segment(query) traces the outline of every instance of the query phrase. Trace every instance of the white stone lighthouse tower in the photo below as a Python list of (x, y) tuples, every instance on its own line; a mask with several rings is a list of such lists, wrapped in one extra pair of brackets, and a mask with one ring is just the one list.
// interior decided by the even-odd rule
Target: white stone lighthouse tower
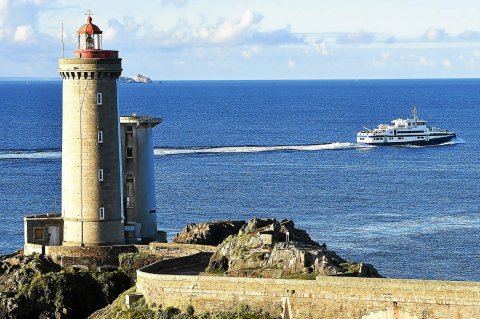
[(124, 243), (121, 171), (119, 136), (119, 120), (117, 104), (117, 82), (122, 70), (121, 61), (118, 57), (118, 51), (102, 50), (102, 31), (92, 23), (92, 17), (88, 14), (87, 22), (78, 31), (78, 48), (75, 52), (75, 58), (59, 58), (59, 72), (63, 79), (62, 183), (62, 215), (64, 223), (63, 245), (79, 245), (91, 246), (120, 244)]

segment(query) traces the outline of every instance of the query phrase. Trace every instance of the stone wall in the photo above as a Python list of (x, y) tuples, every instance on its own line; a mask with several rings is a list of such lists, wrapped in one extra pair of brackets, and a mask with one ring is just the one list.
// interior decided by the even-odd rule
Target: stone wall
[(49, 256), (57, 263), (64, 268), (81, 265), (93, 270), (101, 266), (118, 266), (118, 256), (120, 253), (137, 252), (138, 250), (135, 246), (131, 245), (121, 245), (117, 246), (93, 246), (89, 247), (87, 246), (83, 247), (79, 246), (45, 246), (45, 254)]
[(25, 253), (31, 254), (36, 253), (43, 253), (52, 258), (57, 263), (64, 268), (75, 266), (83, 266), (89, 269), (94, 270), (102, 266), (118, 266), (119, 262), (118, 255), (122, 253), (145, 253), (169, 259), (176, 260), (185, 256), (190, 256), (199, 252), (193, 245), (163, 244), (153, 243), (149, 245), (128, 245), (106, 246), (44, 246), (31, 244), (25, 245)]
[[(282, 314), (286, 317), (300, 319), (318, 318), (325, 319), (390, 319), (469, 319), (480, 318), (480, 283), (412, 280), (335, 277), (320, 277), (316, 280), (265, 279), (253, 278), (240, 278), (209, 276), (164, 275), (155, 273), (163, 270), (158, 265), (154, 268), (144, 268), (137, 272), (137, 292), (142, 293), (149, 304), (155, 303), (164, 307), (172, 306), (184, 309), (189, 305), (200, 311), (224, 310), (233, 308), (238, 304), (246, 304), (266, 310), (275, 315)], [(289, 312), (287, 317), (284, 311)]]

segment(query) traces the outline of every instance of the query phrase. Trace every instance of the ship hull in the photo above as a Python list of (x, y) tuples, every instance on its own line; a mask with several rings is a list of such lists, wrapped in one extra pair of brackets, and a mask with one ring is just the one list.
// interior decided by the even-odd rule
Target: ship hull
[(359, 143), (371, 145), (387, 146), (406, 145), (426, 146), (431, 145), (437, 145), (441, 144), (446, 143), (456, 138), (456, 134), (449, 134), (443, 136), (437, 137), (429, 136), (431, 137), (427, 140), (415, 140), (400, 142), (402, 141), (387, 142), (389, 141), (374, 141), (370, 142), (357, 139), (358, 144)]

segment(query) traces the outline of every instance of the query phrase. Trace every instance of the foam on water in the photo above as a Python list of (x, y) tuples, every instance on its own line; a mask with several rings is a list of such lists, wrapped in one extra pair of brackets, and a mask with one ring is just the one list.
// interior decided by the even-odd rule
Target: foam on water
[(61, 151), (47, 150), (25, 150), (23, 151), (4, 151), (0, 152), (0, 160), (23, 159), (61, 159)]
[[(171, 148), (154, 148), (154, 156), (188, 155), (201, 154), (214, 154), (237, 153), (253, 153), (283, 151), (306, 151), (344, 150), (351, 149), (368, 150), (379, 146), (358, 143), (342, 142), (336, 142), (332, 143), (303, 145), (286, 145), (264, 146), (230, 146), (208, 147)], [(6, 150), (0, 152), (0, 160), (25, 159), (61, 159), (61, 150)], [(460, 144), (466, 143), (463, 139), (459, 138), (442, 144), (432, 146), (440, 146)], [(427, 146), (403, 145), (403, 147), (411, 147), (415, 148)]]
[(401, 147), (420, 148), (425, 147), (436, 147), (453, 145), (460, 144), (465, 144), (465, 141), (461, 138), (456, 138), (454, 139), (444, 143), (432, 145), (398, 145)]
[(288, 145), (266, 146), (231, 146), (217, 147), (185, 148), (155, 148), (154, 153), (155, 156), (179, 155), (190, 154), (208, 154), (231, 153), (254, 153), (263, 152), (286, 151), (311, 151), (334, 150), (361, 148), (365, 147), (359, 144), (344, 142), (336, 142), (336, 143), (305, 145)]
[[(154, 156), (182, 155), (197, 154), (211, 154), (234, 153), (255, 153), (262, 152), (285, 151), (310, 151), (333, 150), (360, 148), (365, 148), (365, 146), (352, 143), (344, 143), (339, 142), (335, 143), (310, 145), (290, 145), (268, 146), (233, 146), (211, 147), (170, 148), (154, 148)], [(61, 159), (61, 151), (49, 150), (8, 150), (0, 152), (0, 160), (23, 159)]]

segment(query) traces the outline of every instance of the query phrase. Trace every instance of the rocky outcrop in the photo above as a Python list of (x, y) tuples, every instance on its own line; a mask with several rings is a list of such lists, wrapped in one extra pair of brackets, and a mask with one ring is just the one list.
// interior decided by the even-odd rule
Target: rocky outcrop
[(134, 76), (134, 79), (136, 83), (152, 83), (152, 80), (148, 77), (141, 74), (138, 74)]
[(226, 221), (216, 221), (208, 223), (189, 224), (179, 233), (174, 237), (173, 241), (176, 243), (192, 244), (209, 245), (216, 246), (222, 242), (228, 237), (232, 235), (236, 235), (245, 224), (246, 226), (246, 222), (242, 220), (228, 220)]
[[(0, 318), (84, 318), (97, 309), (104, 307), (114, 300), (119, 294), (130, 287), (134, 283), (134, 279), (128, 275), (135, 272), (135, 267), (156, 261), (160, 258), (154, 257), (144, 261), (145, 258), (138, 258), (132, 254), (124, 254), (120, 268), (112, 267), (100, 267), (95, 271), (82, 270), (78, 267), (70, 267), (66, 270), (49, 258), (42, 255), (25, 256), (21, 250), (13, 254), (0, 256)], [(147, 254), (136, 254), (142, 257)]]
[(147, 76), (140, 74), (138, 74), (133, 77), (134, 78), (126, 77), (120, 77), (119, 80), (120, 83), (152, 83), (153, 81)]
[(49, 272), (59, 271), (60, 267), (48, 259), (38, 256), (35, 257), (25, 256), (19, 251), (12, 254), (0, 256), (0, 318), (14, 318), (21, 317), (23, 310), (24, 303), (20, 299), (18, 295), (20, 288), (28, 286), (36, 275)]
[(295, 228), (293, 221), (285, 220), (279, 222), (274, 219), (253, 219), (241, 229), (238, 235), (228, 237), (225, 241), (220, 244), (210, 261), (207, 272), (223, 272), (229, 276), (252, 277), (313, 279), (318, 275), (356, 276), (365, 277), (381, 277), (372, 265), (347, 261), (328, 249), (325, 243), (321, 245), (311, 239), (306, 231)]

